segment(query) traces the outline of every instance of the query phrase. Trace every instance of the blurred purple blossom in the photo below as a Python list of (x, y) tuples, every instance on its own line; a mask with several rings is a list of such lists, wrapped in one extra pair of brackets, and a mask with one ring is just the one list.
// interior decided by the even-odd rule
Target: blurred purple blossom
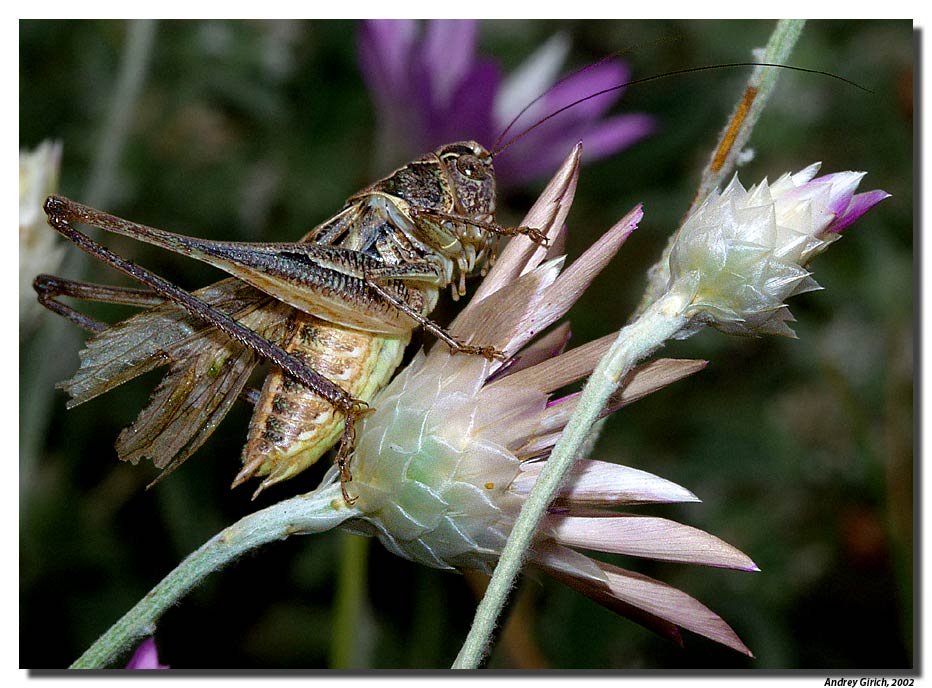
[[(413, 20), (364, 20), (358, 33), (359, 56), (363, 76), (377, 106), (379, 121), (378, 149), (382, 166), (396, 165), (451, 141), (473, 139), (490, 148), (514, 116), (541, 94), (547, 94), (527, 110), (508, 135), (513, 136), (554, 111), (578, 99), (629, 80), (630, 69), (620, 60), (606, 60), (574, 75), (554, 87), (569, 46), (565, 36), (554, 35), (510, 75), (504, 78), (496, 61), (476, 56), (479, 23), (474, 20), (431, 20), (420, 24)], [(582, 140), (589, 161), (613, 154), (649, 134), (654, 129), (654, 118), (644, 114), (604, 116), (623, 92), (619, 89), (571, 108), (522, 138), (495, 162), (500, 186), (514, 186), (552, 171), (576, 142)]]
[(125, 669), (134, 670), (159, 670), (170, 669), (169, 665), (160, 665), (154, 638), (150, 636), (140, 644), (130, 661), (127, 665)]

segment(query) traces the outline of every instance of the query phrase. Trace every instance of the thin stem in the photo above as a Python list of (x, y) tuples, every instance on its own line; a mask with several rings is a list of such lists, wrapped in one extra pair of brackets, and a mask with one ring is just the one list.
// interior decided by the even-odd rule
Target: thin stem
[[(528, 670), (536, 670), (549, 668), (547, 661), (537, 643), (532, 631), (536, 612), (531, 589), (526, 586), (518, 594), (510, 613), (501, 630), (501, 644), (510, 659), (513, 668)], [(489, 584), (490, 576), (474, 570), (464, 570), (463, 574), (469, 587), (473, 589), (477, 600), (481, 600)]]
[[(734, 109), (704, 170), (698, 190), (687, 215), (714, 189), (718, 187), (735, 169), (738, 158), (748, 141), (752, 131), (773, 91), (782, 70), (776, 67), (757, 66), (752, 72), (741, 98)], [(805, 20), (779, 20), (764, 50), (761, 62), (773, 64), (783, 64), (788, 60), (805, 24)]]
[[(54, 383), (66, 377), (72, 360), (57, 352), (74, 350), (80, 341), (79, 333), (57, 318), (47, 320), (34, 336), (31, 347), (25, 347), (25, 356), (21, 361), (21, 368), (27, 371), (26, 378), (21, 381), (20, 389), (29, 391), (20, 398), (20, 474), (25, 477), (21, 483), (21, 499), (25, 501), (31, 498), (32, 481), (39, 455), (46, 439), (52, 404), (55, 397)], [(155, 39), (157, 22), (153, 20), (131, 20), (128, 25), (117, 83), (114, 88), (107, 118), (100, 130), (88, 184), (84, 192), (85, 199), (96, 205), (106, 205), (118, 176), (119, 161), (131, 126), (131, 118), (146, 76)], [(79, 252), (68, 252), (58, 271), (61, 276), (80, 278), (84, 272), (86, 263)]]
[(642, 359), (658, 348), (687, 324), (683, 311), (686, 304), (679, 297), (667, 296), (658, 300), (636, 320), (621, 330), (615, 342), (598, 364), (583, 391), (577, 407), (519, 514), (485, 594), (479, 605), (472, 627), (452, 667), (464, 669), (477, 668), (485, 655), (493, 631), (541, 520), (564, 478), (576, 459), (609, 396), (616, 390), (620, 380)]
[(357, 631), (362, 618), (363, 606), (366, 600), (368, 551), (370, 542), (369, 538), (342, 532), (340, 566), (336, 596), (334, 625), (330, 653), (330, 669), (358, 669), (358, 652)]
[[(693, 212), (698, 205), (734, 171), (740, 154), (746, 145), (757, 122), (773, 91), (782, 68), (758, 66), (752, 72), (737, 104), (732, 112), (703, 172), (699, 186), (689, 209), (683, 217), (683, 221)], [(779, 20), (776, 25), (759, 61), (771, 64), (783, 64), (788, 61), (805, 24), (805, 20)], [(665, 291), (669, 278), (669, 255), (678, 232), (673, 232), (659, 260), (648, 272), (648, 284), (640, 304), (635, 312), (635, 317)]]
[(119, 170), (119, 162), (132, 125), (134, 110), (143, 86), (148, 69), (157, 30), (157, 20), (136, 19), (128, 22), (126, 41), (119, 74), (105, 124), (100, 135), (84, 199), (93, 206), (105, 206), (112, 196)]
[(360, 515), (356, 509), (346, 507), (341, 497), (339, 484), (334, 483), (310, 493), (283, 501), (247, 516), (220, 532), (183, 561), (90, 647), (70, 668), (75, 669), (105, 668), (144, 637), (152, 634), (161, 615), (211, 573), (220, 569), (244, 553), (265, 544), (283, 539), (292, 535), (318, 533), (331, 529), (351, 517)]

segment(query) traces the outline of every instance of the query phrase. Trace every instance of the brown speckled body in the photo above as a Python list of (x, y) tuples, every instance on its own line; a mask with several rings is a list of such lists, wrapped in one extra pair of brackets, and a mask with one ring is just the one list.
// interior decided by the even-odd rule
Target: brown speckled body
[[(439, 287), (453, 282), (457, 271), (461, 278), (485, 257), (494, 237), (475, 226), (447, 219), (418, 217), (417, 210), (434, 210), (488, 223), (494, 216), (494, 177), (474, 169), (471, 176), (449, 170), (462, 156), (474, 154), (473, 144), (454, 144), (409, 164), (351, 197), (342, 211), (307, 234), (301, 242), (321, 247), (332, 246), (353, 251), (348, 257), (374, 257), (384, 266), (404, 266), (428, 260), (438, 267), (438, 275), (423, 282), (397, 283), (393, 286), (412, 309), (426, 316), (436, 303)], [(291, 312), (278, 344), (336, 384), (354, 398), (367, 403), (392, 377), (411, 335), (412, 321), (373, 293), (362, 280), (352, 288), (316, 285), (312, 314), (305, 308)], [(253, 414), (242, 458), (244, 464), (233, 485), (257, 476), (264, 478), (259, 490), (289, 478), (316, 462), (339, 439), (346, 419), (341, 412), (318, 395), (291, 380), (277, 369), (267, 376)], [(354, 270), (344, 261), (340, 271), (320, 270), (320, 276), (353, 280)], [(326, 256), (322, 247), (320, 258), (323, 267)]]
[[(330, 404), (276, 369), (267, 376), (249, 426), (247, 441), (243, 451), (243, 467), (234, 484), (255, 476), (264, 477), (262, 487), (290, 478), (314, 463), (336, 442), (342, 432), (344, 416)], [(347, 329), (294, 310), (286, 325), (283, 348), (300, 358), (359, 400), (369, 402), (374, 394), (387, 383), (399, 363), (411, 333), (392, 337)]]
[[(79, 370), (67, 386), (78, 403), (163, 363), (172, 368), (126, 436), (137, 438), (145, 428), (145, 442), (117, 444), (121, 458), (136, 461), (142, 452), (167, 473), (183, 463), (211, 434), (245, 385), (260, 357), (276, 364), (259, 392), (235, 486), (252, 477), (264, 478), (259, 490), (303, 471), (339, 441), (338, 461), (342, 481), (351, 480), (348, 459), (354, 421), (392, 376), (415, 327), (423, 327), (455, 351), (492, 357), (500, 354), (490, 348), (457, 341), (428, 318), (442, 290), (450, 285), (455, 295), (465, 293), (465, 276), (484, 264), (501, 234), (534, 233), (531, 228), (503, 228), (495, 224), (495, 182), (491, 155), (479, 144), (467, 141), (442, 146), (349, 197), (342, 210), (293, 243), (252, 243), (203, 240), (134, 223), (55, 196), (45, 203), (50, 222), (83, 247), (85, 237), (71, 231), (69, 221), (77, 221), (154, 244), (217, 267), (234, 277), (189, 294), (96, 247), (93, 253), (170, 299), (113, 327), (98, 326)], [(249, 322), (239, 314), (246, 307), (258, 309)], [(232, 360), (229, 370), (214, 364)]]

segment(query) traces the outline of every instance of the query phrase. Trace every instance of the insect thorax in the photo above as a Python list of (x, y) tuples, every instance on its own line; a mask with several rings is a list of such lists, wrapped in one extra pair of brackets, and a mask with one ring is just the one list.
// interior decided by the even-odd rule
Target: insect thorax
[(488, 223), (494, 221), (495, 205), (495, 180), (491, 156), (480, 144), (473, 142), (461, 142), (446, 145), (399, 169), (367, 190), (378, 192), (397, 199), (410, 208), (417, 238), (445, 259), (460, 263), (465, 257), (469, 271), (485, 256), (495, 240), (493, 233), (469, 222)]

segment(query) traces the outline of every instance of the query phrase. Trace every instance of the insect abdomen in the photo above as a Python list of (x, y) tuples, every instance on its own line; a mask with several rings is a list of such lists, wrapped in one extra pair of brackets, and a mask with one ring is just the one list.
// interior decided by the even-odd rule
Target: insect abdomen
[[(344, 416), (329, 403), (276, 369), (267, 376), (250, 423), (246, 446), (243, 452), (243, 468), (234, 481), (235, 486), (254, 476), (265, 477), (258, 490), (294, 476), (316, 462), (338, 439), (343, 429)], [(368, 402), (389, 379), (400, 363), (405, 347), (410, 339), (410, 332), (396, 336), (376, 335), (344, 328), (296, 311), (288, 322), (288, 331), (283, 347), (344, 389), (354, 398)]]

